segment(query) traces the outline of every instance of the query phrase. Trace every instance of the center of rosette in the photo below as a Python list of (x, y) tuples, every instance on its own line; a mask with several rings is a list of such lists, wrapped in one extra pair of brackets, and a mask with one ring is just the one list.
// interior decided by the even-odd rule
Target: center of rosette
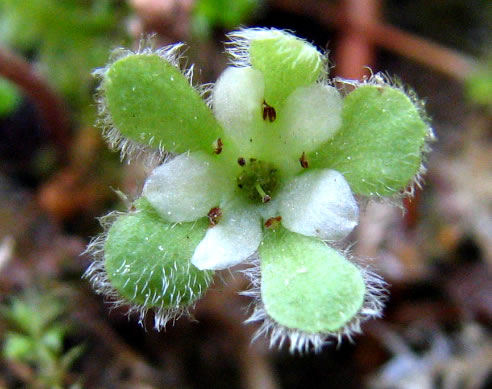
[(240, 174), (237, 178), (237, 186), (251, 201), (265, 203), (269, 202), (274, 194), (278, 186), (279, 177), (278, 176), (278, 169), (271, 163), (251, 158), (247, 160), (241, 157), (237, 160), (242, 169)]

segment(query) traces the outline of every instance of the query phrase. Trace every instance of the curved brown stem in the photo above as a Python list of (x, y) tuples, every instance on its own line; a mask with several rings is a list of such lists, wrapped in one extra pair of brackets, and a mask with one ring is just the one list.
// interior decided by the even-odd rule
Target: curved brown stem
[(391, 25), (363, 18), (346, 17), (344, 10), (332, 4), (315, 0), (305, 0), (301, 2), (297, 0), (270, 0), (271, 4), (275, 7), (311, 17), (326, 25), (346, 30), (350, 29), (362, 34), (367, 41), (379, 47), (399, 54), (438, 71), (446, 75), (459, 80), (464, 80), (476, 64), (476, 60), (471, 57), (445, 47), (418, 36), (403, 31)]
[(340, 10), (347, 23), (339, 26), (340, 36), (337, 42), (335, 53), (336, 72), (338, 76), (350, 79), (361, 79), (365, 76), (370, 76), (370, 72), (366, 67), (372, 67), (375, 59), (375, 46), (362, 31), (351, 27), (355, 23), (367, 25), (375, 24), (378, 17), (380, 3), (372, 0), (345, 0), (340, 3)]
[(48, 84), (35, 70), (32, 65), (22, 58), (3, 47), (0, 47), (0, 75), (14, 83), (22, 90), (24, 94), (30, 98), (38, 110), (44, 125), (50, 136), (57, 148), (59, 159), (66, 160), (66, 152), (69, 142), (69, 134), (70, 130), (69, 115), (64, 102)]
[(476, 61), (471, 57), (429, 41), (425, 39), (400, 30), (394, 26), (383, 24), (374, 23), (366, 25), (362, 24), (352, 26), (356, 29), (360, 29), (362, 33), (367, 34), (369, 40), (381, 47), (404, 56), (438, 71), (457, 80), (464, 81), (475, 66)]

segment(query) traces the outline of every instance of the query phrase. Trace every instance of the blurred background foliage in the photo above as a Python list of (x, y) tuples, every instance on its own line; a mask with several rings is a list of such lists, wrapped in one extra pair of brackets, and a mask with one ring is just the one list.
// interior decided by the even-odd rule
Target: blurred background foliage
[(4, 117), (10, 114), (16, 109), (19, 104), (21, 100), (21, 94), (17, 87), (13, 83), (2, 77), (0, 79), (0, 117)]
[(0, 4), (0, 42), (16, 50), (35, 62), (38, 69), (65, 98), (72, 108), (82, 114), (87, 114), (93, 102), (92, 95), (94, 84), (91, 74), (93, 69), (103, 66), (107, 62), (108, 54), (115, 44), (123, 45), (128, 43), (122, 21), (127, 12), (122, 3), (112, 0), (3, 0)]
[[(0, 388), (244, 388), (248, 389), (315, 388), (479, 389), (491, 387), (492, 353), (492, 274), (492, 68), (490, 39), (492, 35), (492, 3), (487, 0), (235, 0), (0, 0), (0, 341), (1, 345)], [(250, 346), (254, 325), (242, 325), (249, 300), (236, 294), (248, 286), (245, 280), (224, 272), (193, 314), (200, 323), (182, 319), (162, 333), (139, 327), (137, 317), (126, 317), (123, 309), (112, 310), (80, 278), (90, 261), (83, 252), (90, 238), (101, 231), (96, 218), (114, 209), (126, 209), (126, 197), (136, 197), (150, 168), (141, 162), (121, 163), (117, 154), (109, 151), (96, 126), (94, 69), (106, 64), (113, 48), (137, 46), (142, 36), (153, 34), (156, 47), (179, 41), (189, 42), (189, 63), (197, 63), (196, 82), (213, 82), (227, 64), (222, 43), (226, 33), (240, 26), (264, 26), (290, 29), (331, 54), (332, 75), (362, 77), (368, 73), (364, 66), (398, 76), (424, 99), (439, 140), (429, 158), (425, 189), (405, 204), (406, 214), (383, 204), (369, 204), (354, 237), (354, 255), (373, 258), (371, 262), (390, 284), (391, 297), (383, 319), (365, 324), (363, 335), (338, 347), (330, 346), (318, 355), (292, 356), (285, 349), (269, 351), (263, 339)]]
[(76, 345), (64, 351), (64, 343), (65, 337), (71, 327), (62, 316), (66, 316), (66, 302), (62, 296), (58, 296), (51, 291), (43, 293), (33, 288), (24, 291), (22, 295), (14, 298), (6, 305), (0, 306), (0, 316), (8, 323), (8, 329), (5, 335), (3, 347), (3, 357), (13, 363), (21, 364), (25, 363), (37, 370), (39, 374), (26, 370), (26, 374), (30, 375), (31, 383), (33, 387), (57, 389), (67, 387), (73, 389), (82, 388), (81, 381), (69, 383), (71, 381), (75, 381), (69, 372), (73, 364), (82, 354), (84, 349), (83, 345)]
[(200, 38), (204, 39), (208, 38), (214, 29), (221, 28), (232, 30), (252, 19), (253, 14), (257, 11), (263, 0), (239, 0), (231, 2), (226, 0), (201, 0), (196, 2), (195, 6), (192, 13), (192, 32)]
[(480, 64), (474, 72), (470, 74), (466, 84), (467, 93), (471, 101), (484, 106), (491, 110), (492, 108), (492, 53), (487, 58), (482, 59)]

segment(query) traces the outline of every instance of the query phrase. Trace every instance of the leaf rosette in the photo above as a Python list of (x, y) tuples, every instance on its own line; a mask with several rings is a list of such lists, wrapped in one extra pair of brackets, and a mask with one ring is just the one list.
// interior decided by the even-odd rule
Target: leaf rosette
[[(151, 308), (157, 310), (155, 326), (159, 328), (194, 304), (211, 284), (213, 271), (229, 268), (246, 261), (254, 266), (245, 272), (251, 280), (256, 307), (251, 320), (264, 320), (258, 334), (270, 333), (272, 345), (290, 339), (290, 350), (319, 349), (326, 339), (358, 332), (361, 320), (379, 316), (383, 305), (384, 282), (364, 265), (354, 260), (347, 250), (340, 250), (359, 221), (359, 199), (409, 196), (424, 170), (424, 153), (433, 135), (419, 103), (402, 88), (377, 75), (363, 82), (339, 80), (335, 84), (327, 79), (327, 57), (307, 42), (283, 31), (272, 29), (246, 29), (231, 34), (228, 52), (232, 60), (215, 84), (207, 89), (192, 87), (190, 71), (180, 70), (179, 45), (156, 51), (148, 49), (124, 53), (96, 74), (101, 78), (99, 103), (105, 134), (110, 144), (126, 155), (156, 152), (160, 156), (170, 153), (145, 181), (141, 196), (134, 204), (135, 211), (117, 216), (91, 248), (97, 258), (87, 273), (98, 291), (132, 303), (142, 313)], [(342, 94), (335, 85), (350, 86), (350, 92)]]

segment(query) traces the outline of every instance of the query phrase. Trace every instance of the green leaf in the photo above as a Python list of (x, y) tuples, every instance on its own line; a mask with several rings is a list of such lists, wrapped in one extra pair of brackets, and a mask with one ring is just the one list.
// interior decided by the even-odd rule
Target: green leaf
[(63, 369), (68, 371), (75, 361), (81, 357), (86, 350), (86, 346), (83, 344), (72, 347), (61, 357), (61, 364), (63, 368)]
[(311, 166), (332, 168), (344, 174), (353, 191), (357, 194), (386, 196), (391, 195), (405, 188), (419, 171), (422, 163), (423, 149), (430, 130), (413, 101), (401, 90), (390, 86), (376, 85), (364, 85), (350, 93), (344, 100), (342, 115), (342, 127), (331, 140), (309, 156)]
[(3, 354), (6, 358), (21, 361), (31, 358), (35, 348), (34, 341), (30, 337), (14, 333), (9, 333), (6, 335), (5, 342), (3, 348)]
[(110, 228), (105, 245), (105, 267), (108, 278), (116, 290), (126, 299), (132, 302), (145, 307), (177, 307), (191, 304), (202, 295), (211, 283), (213, 272), (200, 270), (190, 263), (190, 259), (198, 243), (203, 239), (208, 227), (208, 220), (204, 218), (192, 223), (171, 224), (163, 221), (145, 202), (137, 212), (120, 216)]
[(257, 39), (253, 38), (250, 44), (250, 60), (253, 67), (259, 70), (263, 73), (265, 82), (265, 101), (271, 106), (278, 108), (283, 102), (297, 87), (309, 85), (316, 81), (322, 71), (323, 65), (323, 59), (321, 53), (313, 46), (305, 41), (285, 32), (276, 30), (261, 32)]
[(362, 306), (366, 289), (363, 278), (357, 267), (347, 260), (338, 252), (317, 239), (298, 234), (280, 228), (276, 230), (267, 230), (264, 242), (260, 247), (261, 267), (261, 294), (265, 309), (269, 316), (278, 323), (290, 329), (303, 331), (309, 333), (324, 333), (338, 331), (356, 315)]
[(221, 129), (210, 110), (199, 95), (191, 86), (188, 80), (179, 70), (157, 54), (139, 55), (135, 54), (118, 60), (110, 66), (104, 77), (102, 87), (104, 98), (114, 126), (123, 136), (131, 139), (136, 142), (154, 147), (160, 146), (168, 151), (179, 153), (197, 150), (214, 151), (213, 143), (221, 134)]
[(487, 106), (492, 110), (492, 53), (490, 57), (478, 65), (476, 69), (469, 75), (466, 81), (466, 91), (469, 98), (475, 103)]
[(0, 77), (0, 118), (6, 116), (14, 111), (18, 106), (21, 100), (21, 96), (20, 92), (15, 85), (10, 82), (4, 78)]
[(66, 327), (59, 325), (55, 325), (47, 328), (41, 339), (42, 344), (48, 349), (52, 352), (58, 355), (62, 351), (63, 343), (63, 339), (65, 335), (66, 331)]
[(62, 315), (64, 309), (60, 300), (53, 296), (44, 294), (35, 289), (28, 289), (22, 296), (14, 298), (9, 306), (0, 306), (0, 316), (4, 317), (14, 329), (29, 335), (37, 337), (41, 334), (56, 320)]
[(230, 29), (238, 26), (248, 18), (258, 5), (259, 0), (237, 0), (233, 1), (225, 0), (198, 0), (195, 5), (193, 11), (193, 24), (200, 20), (200, 23), (206, 23), (209, 27), (214, 27), (218, 26)]
[(17, 328), (27, 334), (38, 334), (42, 330), (43, 324), (43, 317), (39, 314), (35, 314), (35, 311), (29, 301), (24, 301), (19, 298), (13, 299), (13, 301), (9, 310), (5, 310), (6, 315), (9, 321)]

